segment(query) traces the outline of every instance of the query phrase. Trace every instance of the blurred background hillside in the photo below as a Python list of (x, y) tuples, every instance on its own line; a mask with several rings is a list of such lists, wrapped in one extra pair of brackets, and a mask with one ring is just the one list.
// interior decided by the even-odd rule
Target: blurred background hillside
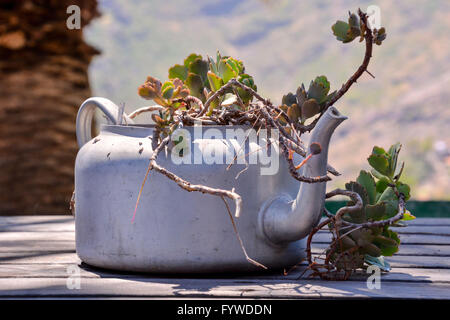
[[(124, 102), (128, 112), (149, 103), (138, 97), (137, 88), (150, 75), (166, 80), (170, 66), (181, 62), (191, 52), (214, 56), (218, 49), (224, 55), (231, 55), (244, 61), (247, 72), (253, 76), (261, 94), (278, 104), (284, 94), (295, 90), (302, 82), (307, 84), (318, 75), (326, 75), (330, 81), (332, 90), (338, 90), (363, 60), (364, 45), (355, 41), (347, 45), (335, 40), (330, 27), (338, 19), (347, 20), (348, 10), (366, 9), (373, 4), (381, 9), (381, 25), (386, 27), (387, 37), (382, 46), (375, 46), (369, 70), (375, 75), (375, 80), (366, 73), (336, 105), (349, 119), (341, 125), (334, 136), (330, 150), (330, 163), (344, 174), (330, 182), (329, 188), (342, 187), (345, 181), (355, 178), (361, 168), (368, 168), (366, 160), (373, 145), (386, 147), (398, 141), (403, 142), (402, 160), (406, 161), (405, 176), (415, 200), (450, 200), (450, 90), (450, 4), (449, 0), (371, 1), (337, 0), (333, 1), (255, 0), (30, 0), (1, 0), (0, 8), (0, 214), (52, 214), (69, 213), (69, 202), (72, 196), (74, 163), (78, 148), (75, 135), (76, 114), (81, 103), (92, 95), (107, 97), (118, 104)], [(70, 14), (66, 9), (74, 4), (80, 7), (81, 28), (69, 29), (66, 23)], [(140, 116), (139, 122), (150, 122), (149, 114)]]
[(259, 92), (280, 104), (282, 95), (297, 88), (300, 83), (308, 84), (317, 75), (326, 75), (331, 83), (332, 90), (339, 88), (361, 63), (365, 46), (356, 41), (346, 45), (336, 41), (330, 27), (338, 19), (346, 20), (348, 10), (356, 11), (359, 7), (365, 11), (370, 4), (381, 7), (381, 25), (387, 28), (387, 37), (382, 46), (375, 46), (369, 70), (376, 76), (374, 80), (366, 73), (336, 105), (349, 119), (337, 131), (333, 139), (330, 156), (331, 162), (344, 175), (333, 181), (329, 187), (342, 186), (345, 181), (356, 177), (360, 168), (367, 168), (366, 159), (374, 144), (386, 147), (398, 141), (403, 142), (402, 160), (406, 161), (405, 178), (411, 184), (414, 198), (420, 200), (438, 199), (450, 201), (450, 110), (449, 106), (450, 96), (450, 2), (446, 0), (436, 1), (357, 1), (229, 0), (166, 1), (162, 0), (142, 1), (99, 0), (101, 17), (93, 21), (85, 30), (85, 40), (100, 49), (102, 54), (94, 58), (89, 70), (91, 85), (94, 95), (107, 97), (117, 103), (125, 102), (128, 112), (148, 103), (137, 96), (137, 88), (148, 74), (166, 80), (168, 67), (181, 62), (191, 52), (214, 55), (217, 49), (223, 54), (236, 57), (244, 61), (248, 73), (254, 76)]

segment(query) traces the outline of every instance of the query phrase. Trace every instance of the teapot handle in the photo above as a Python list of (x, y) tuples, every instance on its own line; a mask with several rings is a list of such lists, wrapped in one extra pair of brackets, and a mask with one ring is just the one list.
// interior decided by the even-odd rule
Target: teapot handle
[[(77, 140), (79, 148), (92, 139), (91, 133), (92, 127), (92, 120), (95, 113), (95, 109), (98, 108), (106, 115), (107, 120), (109, 124), (121, 124), (122, 122), (120, 118), (120, 108), (114, 103), (108, 99), (100, 97), (91, 97), (83, 102), (79, 109), (77, 116), (76, 123), (76, 132)], [(123, 113), (123, 117), (128, 125), (134, 123), (127, 115)]]

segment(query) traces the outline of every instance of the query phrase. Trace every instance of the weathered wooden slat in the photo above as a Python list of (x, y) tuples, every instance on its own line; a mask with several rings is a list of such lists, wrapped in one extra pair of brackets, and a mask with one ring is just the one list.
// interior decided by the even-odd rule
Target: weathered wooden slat
[(277, 280), (273, 281), (263, 281), (216, 279), (191, 279), (187, 280), (173, 279), (157, 280), (146, 278), (123, 279), (115, 278), (82, 278), (80, 289), (67, 289), (67, 279), (59, 278), (2, 278), (0, 282), (0, 297), (94, 297), (98, 296), (107, 297), (204, 297), (208, 298), (217, 297), (244, 298), (323, 298), (329, 297), (352, 298), (374, 297), (383, 298), (419, 298), (450, 299), (450, 283), (408, 283), (406, 287), (404, 282), (381, 282), (381, 289), (369, 289), (365, 281), (312, 281), (308, 280), (284, 281)]
[(417, 267), (418, 268), (427, 268), (446, 269), (450, 268), (450, 259), (447, 257), (435, 257), (431, 256), (427, 257), (421, 256), (402, 256), (398, 255), (398, 256), (395, 255), (390, 257), (385, 257), (393, 267), (413, 268)]
[(419, 225), (426, 226), (424, 225), (433, 226), (450, 226), (450, 218), (417, 218), (417, 219), (410, 221), (406, 222), (411, 226), (415, 225)]
[(52, 251), (37, 251), (15, 252), (0, 252), (0, 276), (2, 272), (2, 266), (6, 264), (24, 264), (30, 266), (34, 264), (50, 264), (54, 263), (58, 264), (71, 264), (80, 262), (74, 248), (64, 249)]
[[(424, 244), (445, 245), (450, 245), (450, 236), (432, 235), (428, 235), (406, 234), (401, 234), (400, 237), (401, 243), (406, 245), (409, 244)], [(331, 239), (331, 233), (327, 232), (316, 233), (313, 238), (313, 242), (320, 243), (329, 243)]]
[(60, 221), (47, 222), (29, 223), (13, 223), (2, 225), (0, 223), (0, 232), (33, 232), (74, 232), (75, 228), (73, 218), (67, 221), (64, 219), (60, 219)]
[(0, 246), (3, 246), (3, 242), (10, 241), (27, 241), (31, 242), (36, 241), (75, 241), (75, 234), (72, 232), (0, 232)]
[[(398, 228), (402, 242), (399, 255), (386, 258), (391, 263), (392, 271), (381, 276), (381, 290), (369, 290), (366, 285), (367, 275), (362, 272), (353, 275), (350, 282), (327, 282), (316, 279), (296, 280), (303, 269), (297, 269), (285, 276), (278, 273), (243, 275), (209, 275), (207, 279), (201, 276), (178, 279), (173, 276), (165, 278), (157, 275), (148, 275), (128, 273), (121, 273), (93, 268), (83, 264), (80, 270), (82, 290), (70, 290), (66, 288), (67, 266), (81, 263), (75, 252), (73, 216), (17, 216), (15, 217), (0, 217), (0, 297), (94, 297), (98, 296), (123, 297), (224, 297), (272, 298), (358, 297), (425, 298), (450, 299), (450, 231), (450, 219), (417, 219), (411, 222), (409, 228)], [(330, 239), (328, 232), (315, 235), (312, 251), (317, 252), (327, 246)]]
[[(0, 232), (9, 226), (15, 229), (8, 229), (13, 231), (56, 231), (60, 223), (65, 230), (66, 226), (69, 230), (74, 230), (74, 217), (69, 215), (43, 215), (41, 216), (0, 216)], [(408, 222), (409, 226), (436, 226), (440, 227), (445, 226), (450, 227), (450, 218), (419, 218)], [(73, 229), (69, 228), (72, 224)]]
[(450, 226), (433, 226), (425, 225), (427, 226), (413, 225), (408, 225), (407, 227), (393, 228), (391, 229), (401, 234), (416, 234), (420, 235), (424, 234), (445, 235), (450, 236)]
[[(392, 228), (392, 231), (393, 230), (400, 234), (407, 234), (428, 235), (443, 235), (450, 236), (450, 226), (420, 226), (413, 225), (406, 227), (402, 227)], [(327, 230), (320, 230), (319, 233), (325, 233), (330, 232)]]
[[(75, 247), (74, 243), (64, 242), (52, 242), (54, 243), (45, 242), (44, 244), (37, 242), (33, 248), (25, 244), (21, 247), (15, 247), (10, 249), (13, 251), (7, 252), (0, 252), (0, 265), (5, 264), (40, 264), (45, 263), (49, 264), (54, 263), (76, 263), (79, 261), (75, 251)], [(438, 261), (449, 260), (450, 254), (450, 246), (418, 245), (401, 245), (399, 251), (400, 252), (393, 257), (402, 256), (415, 256), (419, 259), (426, 261), (429, 256), (433, 257), (434, 255)], [(312, 249), (314, 254), (322, 252), (327, 245), (328, 244), (314, 244)], [(47, 245), (47, 249), (55, 249), (51, 250), (45, 251), (45, 245)], [(386, 258), (390, 261), (391, 257)], [(5, 250), (5, 248), (0, 249)]]
[(409, 221), (406, 223), (410, 226), (450, 226), (450, 218), (417, 218), (417, 219)]
[(49, 223), (56, 222), (73, 221), (74, 217), (70, 215), (20, 215), (16, 216), (0, 216), (0, 226), (10, 224), (18, 224), (18, 223), (26, 225), (26, 224), (30, 224)]
[[(38, 256), (42, 253), (44, 256), (51, 252), (55, 253), (62, 252), (75, 252), (75, 241), (54, 241), (35, 241), (31, 242), (27, 241), (2, 241), (0, 244), (0, 264), (2, 261), (3, 257), (9, 257), (15, 255), (20, 256), (33, 255)], [(440, 245), (416, 244), (401, 244), (399, 251), (396, 255), (434, 256), (446, 257), (450, 257), (450, 246)], [(313, 252), (316, 253), (328, 247), (328, 242), (319, 243), (315, 242), (313, 244)]]
[[(436, 245), (416, 244), (418, 245), (410, 244), (401, 244), (398, 252), (394, 255), (403, 255), (428, 256), (450, 257), (450, 246)], [(313, 243), (312, 250), (314, 253), (321, 252), (328, 247), (328, 243)]]
[(75, 240), (67, 241), (47, 241), (49, 240), (42, 241), (36, 240), (32, 241), (26, 240), (15, 240), (11, 241), (0, 241), (0, 253), (23, 252), (37, 252), (60, 251), (75, 250)]
[[(439, 282), (446, 283), (450, 283), (450, 269), (432, 269), (410, 268), (401, 268), (395, 267), (389, 272), (385, 272), (381, 273), (381, 283), (392, 281), (399, 282), (421, 282), (428, 283), (432, 282), (435, 283)], [(300, 270), (295, 270), (289, 273), (285, 276), (277, 276), (281, 280), (284, 278), (295, 280), (301, 279), (318, 280), (318, 278), (308, 278), (309, 271), (304, 272), (304, 268), (297, 268)], [(349, 280), (366, 282), (372, 273), (367, 273), (363, 271), (359, 271), (352, 274)], [(275, 276), (271, 276), (272, 279)]]
[[(0, 278), (66, 278), (74, 274), (68, 269), (75, 265), (79, 267), (79, 274), (81, 278), (106, 278), (139, 279), (143, 278), (157, 282), (163, 282), (169, 279), (173, 279), (173, 276), (168, 278), (163, 275), (142, 274), (130, 273), (123, 273), (118, 274), (113, 271), (104, 270), (82, 265), (78, 261), (74, 263), (61, 263), (39, 264), (30, 265), (24, 264), (9, 264), (1, 266)], [(450, 283), (450, 269), (431, 269), (409, 268), (393, 268), (391, 272), (387, 273), (382, 273), (381, 282), (390, 281), (417, 282), (435, 283), (437, 282), (446, 283)], [(298, 280), (301, 276), (303, 280), (308, 278), (308, 273), (303, 274), (304, 267), (300, 267), (283, 276), (280, 272), (244, 275), (223, 275), (219, 274), (215, 275), (191, 277), (194, 281), (199, 278), (220, 279), (230, 279), (250, 281)], [(371, 274), (362, 271), (354, 274), (350, 280), (359, 281), (366, 281)], [(317, 278), (312, 278), (311, 281), (320, 280)]]
[[(37, 241), (74, 241), (74, 233), (68, 232), (57, 232), (53, 233), (43, 232), (0, 232), (0, 247), (6, 246), (6, 242), (17, 241), (28, 241), (32, 242)], [(450, 236), (429, 234), (401, 234), (400, 238), (403, 244), (433, 244), (450, 245)], [(313, 241), (319, 243), (329, 242), (331, 240), (331, 236), (329, 232), (319, 232), (314, 236)]]

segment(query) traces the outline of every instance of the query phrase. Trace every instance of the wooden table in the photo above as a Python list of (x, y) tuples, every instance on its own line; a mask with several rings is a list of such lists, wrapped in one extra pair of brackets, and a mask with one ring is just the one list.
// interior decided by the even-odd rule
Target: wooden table
[[(316, 279), (297, 279), (302, 271), (302, 267), (285, 276), (278, 273), (251, 275), (177, 276), (120, 273), (98, 269), (82, 264), (75, 252), (74, 233), (74, 222), (72, 216), (60, 216), (30, 216), (0, 217), (0, 298), (137, 298), (175, 298), (179, 297), (234, 298), (362, 298), (366, 297), (397, 298), (417, 298), (450, 299), (450, 219), (416, 219), (406, 228), (399, 228), (402, 243), (399, 253), (392, 257), (387, 258), (392, 267), (391, 272), (381, 275), (381, 289), (367, 289), (367, 274), (354, 275), (350, 281), (323, 281)], [(329, 238), (326, 232), (318, 235), (313, 247), (317, 250), (324, 247)], [(80, 289), (69, 289), (67, 284), (77, 286), (71, 273), (74, 269), (80, 271)]]

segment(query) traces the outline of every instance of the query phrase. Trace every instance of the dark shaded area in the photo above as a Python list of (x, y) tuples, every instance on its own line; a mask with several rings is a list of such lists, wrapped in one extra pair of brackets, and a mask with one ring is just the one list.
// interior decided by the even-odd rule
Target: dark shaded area
[[(55, 214), (68, 213), (68, 205), (73, 189), (73, 170), (77, 147), (75, 133), (75, 122), (78, 106), (91, 95), (88, 77), (88, 67), (92, 57), (99, 52), (84, 42), (82, 30), (68, 30), (66, 21), (73, 12), (67, 14), (67, 8), (75, 2), (68, 0), (9, 0), (0, 2), (0, 183), (0, 214)], [(75, 3), (81, 10), (80, 15), (82, 28), (98, 15), (96, 0), (82, 0)]]

